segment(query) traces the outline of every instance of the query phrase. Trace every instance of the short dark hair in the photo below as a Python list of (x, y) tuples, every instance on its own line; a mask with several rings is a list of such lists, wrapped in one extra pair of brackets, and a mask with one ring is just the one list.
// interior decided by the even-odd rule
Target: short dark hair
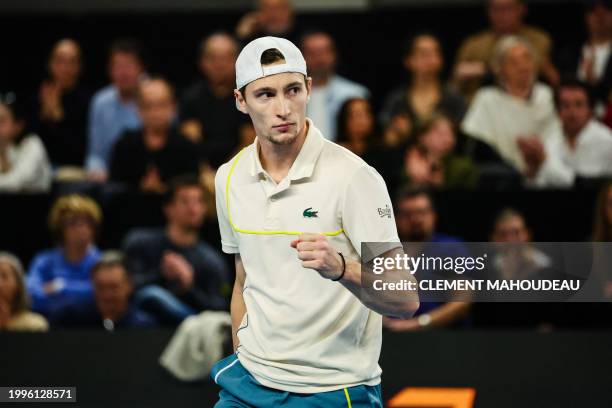
[(430, 203), (430, 207), (434, 212), (436, 209), (435, 201), (431, 193), (428, 189), (422, 187), (408, 186), (400, 189), (397, 193), (395, 199), (395, 207), (398, 208), (400, 203), (405, 200), (414, 199), (421, 196), (425, 196)]
[(102, 253), (102, 254), (98, 260), (91, 269), (90, 276), (92, 279), (100, 270), (115, 267), (119, 267), (123, 269), (128, 280), (131, 280), (131, 277), (127, 267), (124, 254), (122, 252), (115, 250), (110, 250)]
[(580, 89), (584, 92), (587, 97), (588, 103), (592, 111), (594, 109), (596, 103), (591, 86), (585, 82), (578, 79), (574, 77), (564, 77), (555, 89), (554, 96), (554, 100), (556, 108), (558, 109), (560, 105), (560, 94), (563, 89), (571, 88), (574, 89)]
[(141, 44), (138, 40), (132, 39), (117, 39), (110, 44), (108, 56), (110, 61), (113, 55), (120, 53), (132, 55), (133, 57), (137, 59), (141, 66), (145, 67), (145, 61), (143, 48)]
[[(272, 48), (264, 51), (261, 56), (260, 61), (261, 65), (269, 65), (279, 61), (285, 60), (284, 55), (276, 48)], [(240, 88), (239, 91), (246, 102), (246, 95), (245, 91), (248, 84)], [(306, 77), (304, 76), (305, 84), (306, 82)]]
[(163, 197), (163, 205), (165, 206), (171, 203), (176, 197), (178, 191), (184, 188), (189, 188), (193, 187), (201, 190), (204, 197), (206, 197), (207, 192), (202, 184), (196, 176), (190, 174), (186, 174), (175, 177), (170, 180), (168, 184), (169, 188)]

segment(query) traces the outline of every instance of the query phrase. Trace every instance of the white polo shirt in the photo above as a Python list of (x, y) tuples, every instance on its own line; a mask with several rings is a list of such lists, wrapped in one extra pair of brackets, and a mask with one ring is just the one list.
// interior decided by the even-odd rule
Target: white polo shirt
[(374, 250), (370, 257), (401, 245), (397, 234), (391, 201), (382, 177), (360, 158), (344, 148), (325, 139), (308, 118), (309, 128), (305, 141), (286, 178), (277, 185), (262, 167), (258, 155), (257, 140), (219, 169), (216, 176), (216, 200), (223, 252), (240, 254), (246, 273), (243, 295), (247, 310), (237, 334), (239, 339), (238, 358), (245, 368), (264, 386), (296, 393), (319, 393), (362, 384), (375, 385), (380, 382), (381, 369), (378, 364), (382, 337), (382, 316), (369, 309), (340, 283), (321, 277), (317, 271), (302, 267), (296, 250), (289, 245), (301, 232), (324, 233), (333, 247), (349, 259), (360, 261), (362, 241), (387, 243)]

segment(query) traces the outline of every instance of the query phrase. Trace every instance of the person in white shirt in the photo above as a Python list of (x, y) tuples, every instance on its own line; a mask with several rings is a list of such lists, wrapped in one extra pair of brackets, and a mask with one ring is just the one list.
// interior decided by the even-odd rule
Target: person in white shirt
[(536, 81), (538, 60), (530, 43), (520, 37), (514, 36), (505, 36), (495, 46), (494, 54), (491, 64), (497, 79), (498, 85), (485, 87), (478, 91), (462, 123), (462, 130), (467, 134), (489, 145), (509, 164), (520, 173), (524, 173), (526, 165), (522, 151), (524, 145), (534, 140), (543, 140), (558, 124), (555, 113), (552, 89)]
[(13, 91), (5, 93), (0, 93), (0, 192), (45, 192), (50, 189), (52, 176), (50, 163), (42, 141), (37, 135), (28, 131), (26, 124), (24, 104)]
[[(311, 78), (307, 77), (306, 64), (298, 48), (288, 40), (275, 37), (261, 37), (246, 45), (236, 60), (236, 99), (239, 110), (250, 116), (257, 134), (255, 141), (218, 169), (216, 177), (216, 203), (223, 252), (235, 254), (236, 277), (231, 303), (232, 327), (235, 354), (220, 361), (212, 369), (211, 376), (221, 387), (220, 399), (215, 408), (236, 407), (329, 407), (334, 406), (381, 407), (379, 356), (382, 338), (382, 314), (404, 318), (411, 316), (420, 305), (416, 291), (373, 293), (367, 290), (367, 267), (362, 271), (361, 260), (367, 266), (376, 257), (388, 257), (403, 253), (394, 220), (391, 201), (382, 177), (361, 159), (346, 149), (326, 139), (305, 113), (311, 90)], [(417, 284), (410, 273), (392, 268), (387, 272)], [(363, 242), (377, 242), (371, 247), (362, 246)]]
[(545, 144), (539, 142), (529, 147), (531, 159), (527, 160), (528, 166), (527, 174), (532, 184), (541, 187), (572, 187), (577, 177), (591, 178), (612, 177), (612, 131), (604, 125), (593, 119), (594, 101), (589, 89), (586, 84), (578, 80), (565, 80), (556, 91), (556, 99), (558, 114), (562, 124), (561, 128), (551, 136)]
[(301, 47), (312, 81), (311, 98), (307, 108), (307, 114), (317, 125), (324, 137), (335, 142), (337, 138), (337, 116), (342, 105), (348, 100), (354, 98), (368, 99), (369, 95), (368, 89), (364, 86), (338, 75), (335, 71), (337, 63), (337, 53), (333, 38), (328, 33), (320, 31), (313, 31), (302, 35)]

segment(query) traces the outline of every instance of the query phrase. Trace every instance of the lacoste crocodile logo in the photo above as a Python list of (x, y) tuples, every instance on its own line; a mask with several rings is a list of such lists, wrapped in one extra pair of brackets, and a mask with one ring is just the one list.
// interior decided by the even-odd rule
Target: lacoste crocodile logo
[(306, 218), (314, 218), (318, 217), (318, 211), (313, 211), (311, 206), (303, 211), (303, 216)]

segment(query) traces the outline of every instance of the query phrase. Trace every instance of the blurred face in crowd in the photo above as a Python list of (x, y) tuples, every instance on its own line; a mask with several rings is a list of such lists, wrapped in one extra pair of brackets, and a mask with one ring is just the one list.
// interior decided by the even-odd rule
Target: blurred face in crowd
[(16, 275), (12, 265), (5, 261), (0, 261), (0, 301), (2, 301), (12, 305), (14, 301), (15, 297), (17, 293), (17, 283), (15, 275)]
[(519, 0), (489, 0), (488, 7), (488, 15), (493, 30), (499, 34), (509, 34), (514, 33), (521, 27), (523, 18), (526, 11), (525, 5)]
[(357, 99), (350, 102), (348, 107), (346, 128), (348, 137), (352, 140), (363, 140), (373, 133), (374, 120), (369, 102), (364, 99)]
[(139, 86), (138, 97), (138, 107), (144, 130), (160, 133), (166, 132), (170, 127), (175, 116), (176, 112), (176, 105), (174, 99), (173, 92), (168, 83), (163, 80), (155, 79), (143, 81)]
[(558, 114), (563, 127), (564, 133), (569, 136), (576, 136), (586, 125), (590, 119), (592, 113), (587, 94), (583, 89), (578, 87), (574, 88), (566, 87), (559, 90), (558, 99)]
[(309, 74), (315, 79), (326, 79), (333, 74), (336, 63), (336, 53), (335, 46), (331, 37), (324, 33), (315, 33), (304, 38), (302, 45), (303, 50), (303, 54), (307, 64)]
[(510, 215), (503, 218), (496, 223), (492, 238), (493, 242), (512, 243), (526, 243), (530, 241), (530, 235), (525, 223), (525, 221), (522, 216), (516, 215)]
[(396, 208), (397, 214), (396, 219), (399, 237), (403, 241), (419, 242), (429, 240), (435, 230), (436, 216), (429, 199), (426, 195), (423, 194), (412, 197), (403, 199)]
[(590, 35), (599, 39), (612, 38), (612, 10), (606, 7), (602, 4), (598, 4), (586, 13), (586, 25)]
[(9, 145), (22, 131), (24, 125), (22, 121), (17, 121), (14, 116), (11, 110), (4, 104), (0, 104), (0, 147)]
[(208, 38), (204, 43), (202, 53), (200, 60), (200, 68), (202, 72), (213, 85), (220, 84), (227, 84), (232, 85), (235, 80), (235, 63), (237, 56), (237, 44), (230, 36), (223, 34), (217, 34)]
[[(306, 124), (306, 108), (311, 85), (311, 79), (304, 80), (304, 75), (297, 73), (280, 73), (261, 78), (248, 84), (245, 89), (246, 100), (239, 95), (237, 95), (241, 110), (249, 114), (258, 137), (276, 145), (285, 145), (292, 144)], [(278, 63), (284, 63), (283, 59)]]
[(410, 54), (406, 57), (405, 64), (407, 70), (417, 77), (430, 76), (438, 76), (443, 66), (443, 60), (439, 43), (437, 39), (428, 35), (424, 35), (415, 37)]
[(260, 21), (265, 31), (270, 34), (275, 35), (286, 33), (291, 28), (293, 21), (293, 10), (289, 0), (260, 0), (259, 3)]
[(124, 268), (119, 265), (114, 266), (105, 266), (98, 269), (94, 274), (92, 280), (96, 305), (103, 318), (108, 318), (114, 320), (120, 318), (128, 308), (129, 300), (132, 290), (132, 285)]
[(502, 60), (499, 73), (502, 81), (506, 86), (513, 88), (519, 88), (523, 89), (532, 87), (536, 77), (536, 63), (535, 58), (530, 49), (524, 44), (518, 43), (507, 51)]
[(74, 40), (66, 39), (57, 43), (54, 48), (49, 59), (49, 72), (54, 82), (64, 89), (71, 88), (77, 82), (81, 69), (81, 53), (79, 45)]
[(454, 149), (456, 142), (455, 134), (451, 122), (445, 118), (441, 118), (436, 120), (429, 130), (424, 133), (420, 138), (421, 145), (431, 154), (437, 157), (443, 157), (450, 153)]
[(195, 231), (199, 230), (206, 214), (206, 205), (204, 199), (204, 194), (202, 188), (195, 186), (185, 186), (176, 191), (172, 200), (167, 205), (165, 209), (166, 216), (170, 224), (173, 224), (184, 230)]
[(64, 247), (75, 248), (86, 248), (94, 242), (95, 231), (94, 225), (90, 217), (85, 214), (70, 212), (64, 214), (61, 221), (62, 241)]
[(140, 78), (143, 73), (143, 67), (140, 61), (136, 55), (130, 53), (116, 52), (111, 55), (109, 67), (111, 81), (118, 89), (121, 94), (128, 94), (133, 92), (137, 89)]

